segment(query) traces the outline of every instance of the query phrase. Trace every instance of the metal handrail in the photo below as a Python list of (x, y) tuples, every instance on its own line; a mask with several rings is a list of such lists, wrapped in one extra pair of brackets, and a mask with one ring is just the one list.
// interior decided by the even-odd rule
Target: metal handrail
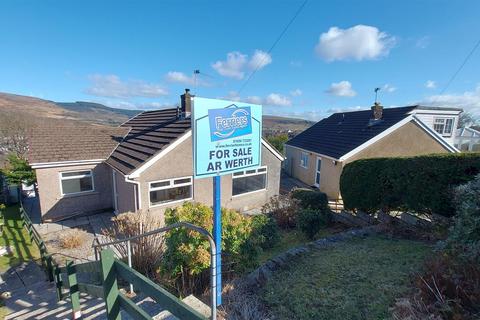
[[(128, 263), (131, 268), (131, 252), (130, 245), (131, 241), (160, 233), (162, 233), (183, 227), (189, 229), (196, 231), (208, 239), (210, 246), (211, 263), (210, 270), (211, 278), (210, 282), (211, 286), (211, 320), (216, 319), (216, 285), (217, 287), (216, 278), (216, 244), (211, 234), (206, 229), (187, 222), (179, 222), (138, 235), (121, 239), (120, 239), (105, 243), (100, 243), (97, 237), (95, 237), (92, 243), (92, 248), (94, 249), (96, 261), (98, 258), (98, 250), (104, 247), (127, 242)], [(97, 244), (93, 243), (97, 242)]]

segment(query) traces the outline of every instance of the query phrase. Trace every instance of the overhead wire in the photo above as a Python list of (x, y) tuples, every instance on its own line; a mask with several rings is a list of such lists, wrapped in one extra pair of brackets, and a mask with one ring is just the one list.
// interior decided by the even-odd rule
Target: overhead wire
[[(290, 27), (307, 4), (308, 0), (305, 0), (299, 7), (293, 16), (284, 28), (267, 52), (269, 56), (273, 50), (288, 30)], [(266, 56), (262, 56), (264, 57), (258, 62), (256, 66), (249, 75), (238, 91), (238, 94), (240, 94), (244, 88), (245, 88), (252, 78), (263, 64), (265, 62)]]

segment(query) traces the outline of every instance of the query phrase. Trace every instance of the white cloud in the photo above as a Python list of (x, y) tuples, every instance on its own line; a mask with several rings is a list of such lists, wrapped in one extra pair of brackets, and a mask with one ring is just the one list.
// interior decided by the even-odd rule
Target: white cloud
[(429, 89), (435, 89), (436, 87), (436, 82), (431, 80), (427, 80), (425, 84), (425, 87)]
[(352, 84), (348, 81), (341, 81), (337, 83), (332, 83), (330, 87), (326, 92), (332, 95), (342, 97), (352, 97), (356, 96), (356, 92), (352, 89)]
[(480, 84), (478, 84), (476, 88), (472, 91), (467, 91), (463, 93), (459, 94), (454, 94), (434, 95), (427, 98), (420, 102), (420, 104), (426, 105), (446, 107), (451, 107), (462, 108), (466, 111), (471, 113), (476, 116), (480, 116)]
[(396, 91), (397, 88), (389, 84), (385, 84), (382, 88), (382, 90), (388, 92), (388, 93), (392, 93), (392, 92)]
[(249, 59), (248, 55), (237, 51), (227, 53), (227, 59), (224, 61), (219, 60), (212, 64), (212, 68), (216, 71), (221, 75), (226, 77), (233, 78), (239, 80), (243, 79), (246, 71), (258, 69), (259, 70), (263, 68), (272, 62), (271, 56), (267, 53), (263, 51), (259, 50), (255, 50), (255, 51), (251, 58)]
[(326, 112), (330, 114), (344, 112), (350, 112), (355, 111), (366, 110), (366, 108), (361, 106), (353, 106), (349, 107), (340, 107), (327, 109), (327, 111)]
[(298, 89), (297, 89), (290, 91), (290, 95), (295, 97), (300, 96), (303, 94), (302, 90)]
[(92, 101), (94, 102), (103, 104), (109, 107), (115, 108), (135, 110), (136, 109), (148, 110), (170, 108), (174, 107), (174, 104), (167, 103), (153, 102), (134, 102), (122, 100), (105, 100), (101, 101)]
[(417, 48), (424, 49), (428, 47), (430, 43), (430, 37), (428, 36), (424, 36), (422, 37), (417, 39), (415, 45)]
[(283, 106), (290, 106), (292, 105), (292, 101), (287, 97), (280, 94), (275, 93), (271, 93), (266, 97), (265, 102), (266, 105)]
[(256, 104), (260, 104), (270, 106), (292, 106), (292, 101), (286, 96), (281, 94), (275, 93), (271, 93), (265, 97), (255, 96), (249, 96), (245, 98), (240, 97), (236, 91), (231, 91), (223, 98), (234, 101), (242, 101)]
[(355, 60), (359, 61), (376, 59), (387, 55), (395, 43), (395, 38), (373, 26), (357, 25), (347, 29), (343, 29), (336, 27), (331, 27), (327, 32), (320, 35), (319, 41), (315, 48), (316, 52), (320, 57), (329, 62), (337, 60)]
[(159, 84), (146, 82), (141, 80), (130, 80), (124, 81), (115, 75), (104, 75), (96, 74), (88, 77), (91, 83), (90, 87), (86, 89), (86, 93), (96, 96), (119, 98), (144, 97), (150, 98), (164, 96), (168, 94), (168, 92), (164, 87)]
[(209, 86), (210, 84), (199, 77), (195, 79), (194, 75), (188, 76), (185, 73), (176, 71), (169, 71), (166, 76), (166, 80), (169, 82), (175, 83), (179, 83), (192, 86), (196, 85), (199, 86)]
[(258, 69), (256, 68), (260, 69), (266, 66), (272, 62), (272, 58), (271, 55), (266, 52), (259, 50), (255, 50), (255, 51), (249, 62), (249, 68), (253, 70)]

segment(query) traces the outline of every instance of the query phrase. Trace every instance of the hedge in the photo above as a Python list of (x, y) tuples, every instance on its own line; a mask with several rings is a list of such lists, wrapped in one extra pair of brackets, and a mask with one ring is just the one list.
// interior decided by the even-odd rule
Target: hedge
[(373, 213), (381, 209), (385, 211), (398, 210), (404, 210), (430, 214), (434, 213), (446, 216), (453, 216), (455, 211), (452, 202), (453, 198), (452, 193), (453, 187), (471, 181), (480, 171), (480, 153), (461, 153), (398, 158), (381, 158), (357, 160), (345, 166), (340, 179), (340, 188), (345, 208), (351, 210), (359, 209), (366, 212)]
[(298, 200), (300, 203), (301, 207), (305, 209), (308, 208), (316, 210), (319, 210), (323, 212), (329, 211), (328, 200), (327, 195), (321, 192), (309, 189), (299, 188), (295, 188), (297, 189), (292, 190), (291, 195), (292, 198)]

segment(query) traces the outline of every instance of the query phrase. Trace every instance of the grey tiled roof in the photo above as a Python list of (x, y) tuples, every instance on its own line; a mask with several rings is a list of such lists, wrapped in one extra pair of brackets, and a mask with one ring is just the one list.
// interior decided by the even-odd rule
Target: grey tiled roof
[(358, 111), (354, 112), (336, 113), (322, 120), (293, 138), (286, 143), (286, 144), (338, 159), (349, 152), (381, 133), (407, 117), (408, 117), (410, 112), (416, 108), (416, 106), (407, 106), (409, 107), (387, 108), (383, 109), (383, 116), (381, 120), (372, 125), (371, 121), (374, 113), (370, 110)]
[(179, 137), (188, 131), (191, 127), (190, 119), (177, 118), (177, 108), (143, 112), (122, 125), (122, 127), (127, 127), (132, 129), (107, 160), (108, 164), (124, 174), (129, 174), (140, 166)]
[(28, 143), (29, 147), (28, 154), (29, 163), (41, 163), (67, 161), (74, 161), (100, 159), (106, 159), (128, 132), (128, 128), (87, 125), (73, 125), (38, 126), (31, 129), (28, 135)]

